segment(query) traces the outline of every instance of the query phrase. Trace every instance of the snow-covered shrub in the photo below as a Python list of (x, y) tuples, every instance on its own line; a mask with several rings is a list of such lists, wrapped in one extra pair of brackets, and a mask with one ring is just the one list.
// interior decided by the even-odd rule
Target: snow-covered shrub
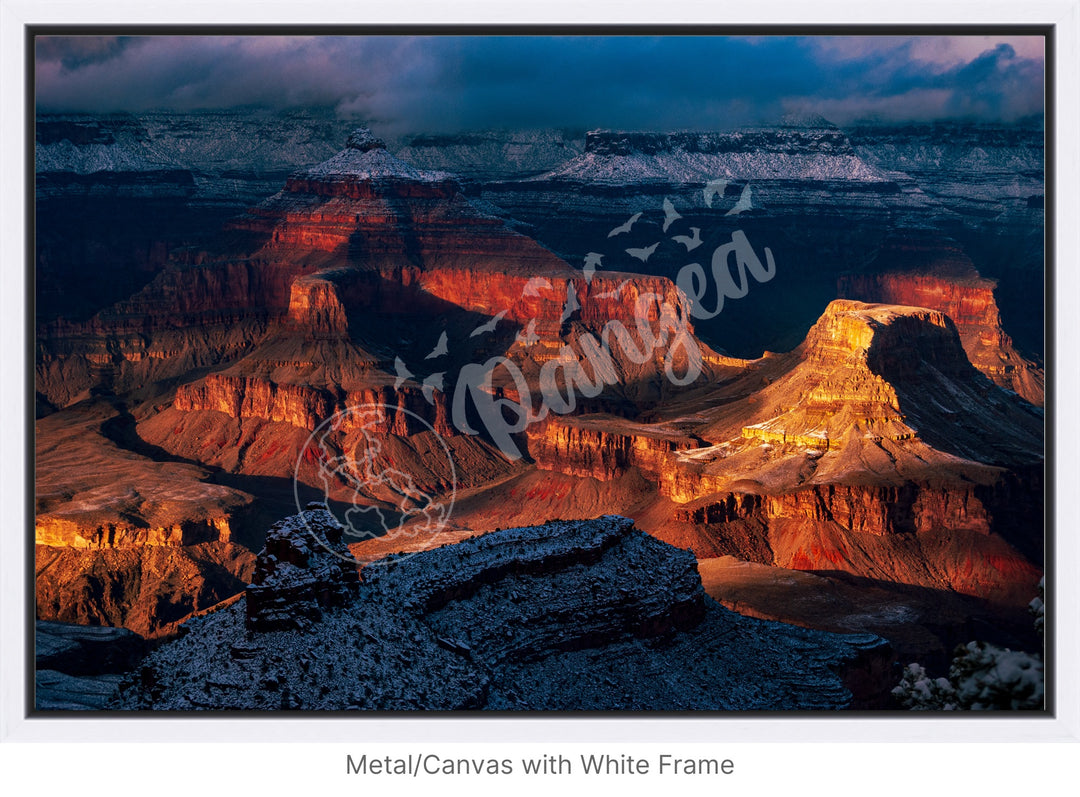
[(903, 707), (912, 710), (950, 710), (956, 708), (956, 695), (952, 683), (944, 677), (932, 679), (922, 666), (913, 662), (905, 668), (903, 677), (898, 686), (893, 689), (892, 693)]
[(970, 642), (957, 650), (950, 668), (949, 679), (955, 688), (957, 707), (975, 710), (1008, 709), (1039, 709), (1043, 707), (1044, 690), (1043, 663), (1037, 655), (1001, 648), (982, 642)]
[(1044, 625), (1045, 577), (1038, 583), (1038, 596), (1031, 601), (1029, 605), (1029, 612), (1035, 617), (1034, 621), (1035, 629), (1041, 638), (1043, 638)]
[[(891, 692), (902, 707), (912, 710), (1007, 710), (1042, 709), (1044, 704), (1044, 682), (1043, 663), (1040, 655), (997, 647), (988, 643), (975, 641), (956, 647), (947, 678), (931, 678), (920, 664), (913, 663), (906, 667), (900, 682)], [(1042, 638), (1044, 618), (1044, 580), (1040, 580), (1038, 589), (1039, 595), (1029, 603), (1029, 610), (1034, 617), (1035, 629)]]

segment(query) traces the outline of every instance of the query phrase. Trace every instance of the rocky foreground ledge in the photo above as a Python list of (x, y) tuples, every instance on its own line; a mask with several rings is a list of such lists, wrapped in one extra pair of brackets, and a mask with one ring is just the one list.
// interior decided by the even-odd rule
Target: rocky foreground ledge
[(883, 706), (892, 681), (890, 648), (879, 636), (833, 634), (743, 617), (720, 606), (704, 593), (693, 555), (638, 532), (629, 519), (611, 516), (589, 521), (553, 521), (537, 527), (502, 530), (415, 555), (390, 557), (363, 568), (360, 584), (336, 554), (345, 553), (341, 528), (326, 510), (311, 510), (278, 524), (270, 534), (245, 600), (185, 623), (182, 636), (157, 648), (124, 684), (110, 707), (131, 710), (255, 709), (332, 710), (821, 710)]

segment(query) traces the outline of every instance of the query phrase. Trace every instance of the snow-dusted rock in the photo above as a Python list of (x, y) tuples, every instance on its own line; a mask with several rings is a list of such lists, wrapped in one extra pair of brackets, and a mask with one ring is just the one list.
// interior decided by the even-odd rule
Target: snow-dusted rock
[(835, 128), (761, 128), (727, 133), (642, 133), (594, 131), (587, 134), (585, 152), (535, 180), (558, 180), (617, 185), (654, 182), (675, 183), (696, 183), (718, 178), (738, 180), (795, 180), (883, 182), (889, 178), (859, 157), (844, 134)]
[(484, 130), (449, 134), (402, 136), (387, 145), (398, 157), (419, 168), (447, 171), (464, 180), (490, 181), (495, 180), (516, 180), (544, 173), (581, 154), (584, 148), (584, 136), (560, 130)]
[[(641, 533), (625, 518), (606, 517), (588, 521), (553, 521), (541, 526), (499, 531), (412, 556), (397, 556), (366, 566), (355, 600), (289, 630), (246, 629), (243, 606), (235, 605), (190, 621), (183, 636), (158, 648), (125, 686), (116, 707), (130, 709), (479, 709), (511, 710), (712, 709), (839, 709), (853, 704), (845, 677), (889, 662), (888, 644), (873, 635), (836, 635), (743, 617), (723, 609), (704, 594), (693, 556)], [(275, 536), (306, 540), (304, 520), (322, 522), (321, 513), (309, 511), (278, 526)], [(305, 549), (306, 543), (292, 542), (290, 551)]]
[(310, 509), (306, 512), (279, 522), (268, 532), (264, 547), (258, 556), (252, 583), (246, 589), (247, 628), (254, 630), (286, 629), (300, 627), (321, 618), (324, 609), (346, 605), (356, 596), (358, 577), (347, 548), (342, 541), (343, 528), (326, 509)]
[(330, 181), (395, 180), (415, 182), (439, 182), (452, 179), (448, 173), (417, 168), (391, 154), (382, 140), (376, 137), (366, 128), (357, 128), (347, 139), (346, 148), (327, 160), (310, 168), (301, 171), (294, 175), (293, 179)]

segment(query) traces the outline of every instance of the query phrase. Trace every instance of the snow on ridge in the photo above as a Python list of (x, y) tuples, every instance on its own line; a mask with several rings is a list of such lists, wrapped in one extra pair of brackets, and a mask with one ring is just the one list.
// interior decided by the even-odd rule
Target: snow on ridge
[(643, 182), (700, 182), (720, 178), (736, 180), (798, 180), (888, 182), (891, 178), (885, 171), (864, 161), (854, 150), (844, 134), (835, 129), (787, 129), (768, 128), (725, 133), (628, 133), (591, 131), (583, 154), (533, 180), (566, 180), (595, 183), (624, 184)]
[(362, 152), (366, 152), (375, 149), (386, 149), (386, 146), (382, 139), (378, 138), (366, 127), (359, 127), (350, 134), (346, 142), (346, 148), (358, 150)]
[(367, 180), (392, 179), (419, 182), (440, 182), (452, 179), (452, 175), (446, 172), (421, 169), (413, 166), (389, 153), (385, 148), (377, 146), (362, 149), (349, 146), (329, 159), (312, 167), (297, 172), (294, 177), (324, 180)]
[(104, 172), (146, 172), (166, 170), (182, 170), (184, 166), (144, 146), (126, 147), (121, 145), (96, 143), (80, 145), (66, 140), (38, 147), (35, 151), (35, 169), (36, 173), (57, 172), (69, 172), (82, 175)]
[(188, 113), (150, 112), (132, 117), (96, 117), (88, 115), (42, 114), (37, 121), (51, 133), (36, 143), (35, 171), (86, 174), (103, 171), (129, 171), (186, 170), (213, 175), (227, 172), (284, 174), (326, 158), (336, 152), (348, 128), (340, 121), (313, 114)]
[(601, 155), (586, 153), (547, 173), (531, 179), (539, 181), (558, 180), (620, 184), (643, 182), (672, 182), (691, 183), (720, 178), (735, 180), (798, 180), (888, 182), (891, 178), (884, 171), (867, 163), (855, 155), (837, 155), (746, 152), (714, 155), (678, 151), (653, 155)]
[(1042, 148), (1023, 145), (988, 147), (966, 142), (915, 140), (893, 140), (881, 143), (857, 144), (857, 150), (868, 162), (879, 164), (883, 167), (905, 171), (946, 170), (977, 174), (989, 171), (1011, 174), (1042, 171), (1044, 164), (1044, 154)]
[(399, 157), (417, 167), (448, 171), (467, 179), (518, 179), (543, 173), (582, 153), (585, 139), (554, 129), (535, 130), (481, 130), (454, 134), (405, 136), (394, 140), (388, 146)]
[[(37, 173), (58, 172), (89, 174), (100, 172), (147, 172), (165, 170), (182, 170), (210, 174), (240, 172), (284, 174), (293, 171), (295, 176), (323, 179), (394, 179), (424, 182), (450, 180), (450, 173), (414, 167), (390, 154), (383, 143), (366, 128), (357, 128), (347, 137), (346, 148), (324, 160), (333, 150), (327, 140), (332, 127), (313, 118), (247, 117), (240, 115), (148, 115), (141, 117), (137, 129), (125, 119), (123, 124), (103, 124), (97, 141), (73, 142), (67, 137), (36, 145), (35, 166)], [(81, 118), (71, 124), (91, 128)]]

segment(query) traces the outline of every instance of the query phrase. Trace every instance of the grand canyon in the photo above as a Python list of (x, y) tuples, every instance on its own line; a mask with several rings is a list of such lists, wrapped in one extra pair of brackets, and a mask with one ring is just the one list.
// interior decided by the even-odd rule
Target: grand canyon
[(510, 710), (896, 710), (891, 691), (910, 661), (944, 674), (956, 646), (977, 639), (1012, 650), (1042, 650), (1028, 610), (1045, 570), (1044, 135), (1040, 120), (839, 125), (807, 113), (719, 132), (541, 128), (380, 134), (378, 123), (316, 111), (239, 110), (37, 114), (35, 129), (35, 574), (39, 709)]

